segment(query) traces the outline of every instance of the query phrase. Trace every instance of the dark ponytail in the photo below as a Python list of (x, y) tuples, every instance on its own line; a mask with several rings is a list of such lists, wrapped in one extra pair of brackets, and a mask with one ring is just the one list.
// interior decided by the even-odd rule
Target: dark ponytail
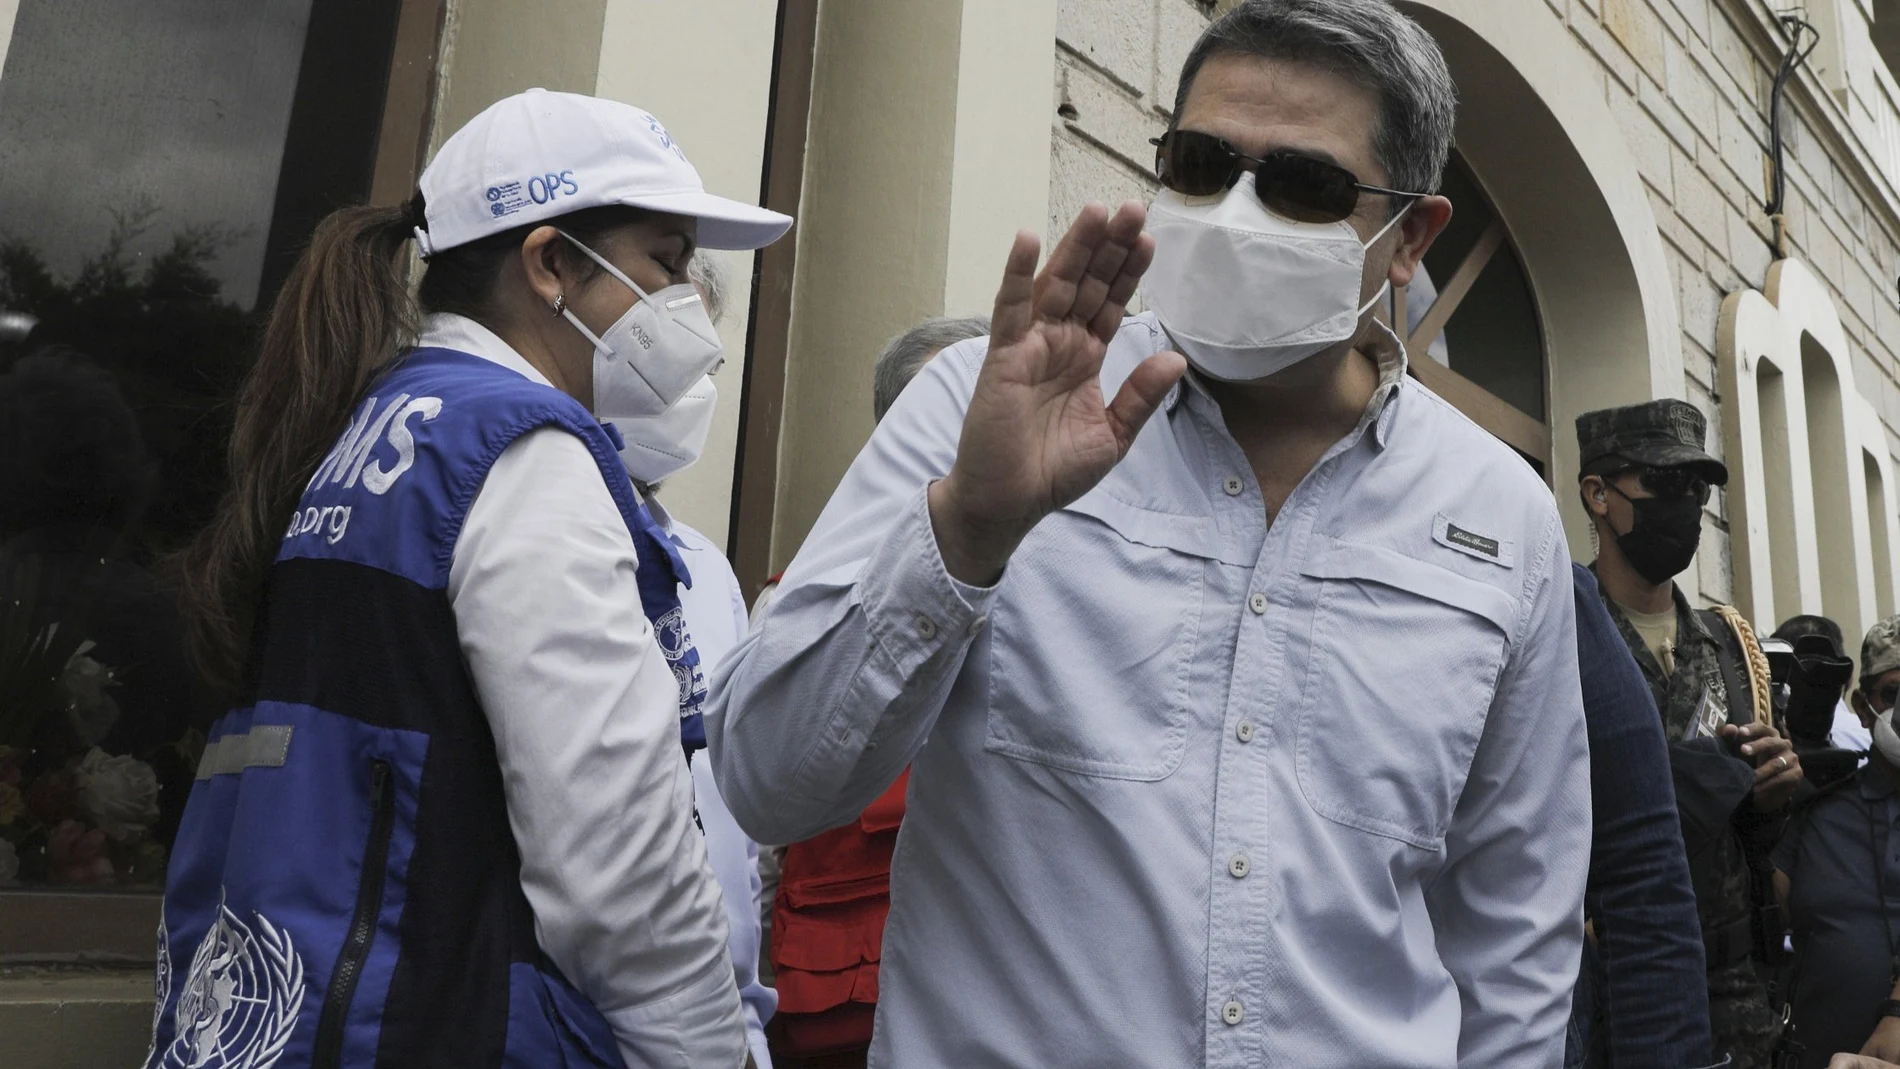
[(368, 384), (413, 340), (418, 315), (408, 291), (406, 245), (421, 215), (421, 195), (401, 207), (359, 206), (336, 211), (321, 222), (276, 299), (255, 362), (238, 395), (228, 453), (229, 483), (212, 521), (181, 554), (178, 563), (190, 644), (197, 666), (211, 684), (228, 694), (238, 688), (267, 569), (275, 558), (286, 522), (318, 464), (346, 425), (349, 414)]
[[(286, 524), (316, 468), (347, 424), (348, 416), (371, 382), (413, 341), (422, 311), (461, 314), (485, 323), (503, 265), (538, 225), (557, 224), (584, 243), (597, 244), (612, 230), (642, 220), (649, 213), (626, 206), (599, 207), (512, 229), (438, 253), (430, 259), (415, 300), (408, 294), (406, 247), (415, 227), (427, 228), (421, 192), (403, 207), (352, 207), (335, 212), (320, 223), (274, 304), (255, 365), (239, 393), (228, 457), (230, 483), (213, 519), (179, 557), (179, 576), (194, 660), (208, 681), (229, 696), (241, 683), (255, 615)], [(577, 278), (592, 277), (596, 265), (563, 244), (555, 246)]]

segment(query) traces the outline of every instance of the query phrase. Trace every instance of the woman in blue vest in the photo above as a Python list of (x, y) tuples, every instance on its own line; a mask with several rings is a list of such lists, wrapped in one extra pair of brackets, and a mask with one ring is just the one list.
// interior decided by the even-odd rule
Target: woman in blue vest
[[(662, 414), (719, 361), (718, 339), (686, 274), (695, 248), (754, 249), (784, 233), (788, 217), (709, 195), (685, 155), (651, 114), (611, 101), (535, 90), (498, 102), (445, 142), (405, 208), (348, 208), (325, 219), (280, 295), (235, 415), (230, 493), (184, 560), (194, 645), (205, 668), (232, 689), (232, 710), (214, 726), (171, 860), (160, 938), (153, 1066), (333, 1067), (643, 1066), (736, 1069), (748, 1060), (719, 899), (692, 814), (688, 763), (705, 683), (676, 596), (690, 576), (630, 485), (605, 420)], [(404, 283), (411, 237), (427, 263), (414, 301)]]

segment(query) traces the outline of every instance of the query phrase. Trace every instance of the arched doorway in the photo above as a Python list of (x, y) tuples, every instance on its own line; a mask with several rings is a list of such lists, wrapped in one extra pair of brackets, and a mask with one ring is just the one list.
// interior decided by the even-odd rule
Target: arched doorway
[[(1588, 525), (1562, 489), (1574, 483), (1577, 464), (1573, 419), (1583, 411), (1682, 394), (1683, 382), (1677, 299), (1650, 204), (1620, 128), (1596, 87), (1599, 75), (1556, 16), (1543, 4), (1500, 4), (1487, 0), (1401, 0), (1400, 6), (1437, 38), (1461, 94), (1456, 140), (1462, 170), (1499, 226), (1494, 241), (1513, 254), (1530, 296), (1541, 348), (1547, 401), (1540, 417), (1486, 389), (1485, 394), (1543, 425), (1550, 444), (1546, 475), (1558, 493), (1574, 556), (1589, 558)], [(1498, 368), (1523, 370), (1536, 360), (1531, 354), (1492, 353), (1487, 358)], [(1441, 388), (1446, 397), (1498, 434), (1482, 407)], [(1468, 296), (1446, 322), (1494, 314)], [(1529, 432), (1518, 422), (1520, 440)]]

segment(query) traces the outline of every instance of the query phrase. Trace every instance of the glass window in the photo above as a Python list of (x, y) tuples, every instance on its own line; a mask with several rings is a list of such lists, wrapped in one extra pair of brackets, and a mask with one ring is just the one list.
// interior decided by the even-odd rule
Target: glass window
[[(1542, 338), (1529, 282), (1508, 237), (1484, 265), (1445, 326), (1442, 347), (1451, 369), (1535, 420), (1546, 419), (1546, 388)], [(1460, 156), (1455, 152), (1445, 173), (1442, 192), (1455, 206), (1452, 220), (1425, 257), (1425, 268), (1441, 289), (1451, 282), (1489, 228), (1501, 225), (1490, 202)]]
[(1871, 14), (1870, 37), (1879, 56), (1891, 72), (1900, 72), (1900, 0), (1871, 0)]
[(190, 669), (164, 563), (208, 518), (222, 489), (229, 404), (270, 301), (315, 221), (335, 206), (364, 199), (370, 189), (401, 0), (248, 0), (21, 0), (0, 76), (0, 886), (157, 886), (216, 704)]
[(1460, 154), (1454, 150), (1444, 177), (1442, 191), (1454, 204), (1453, 218), (1427, 254), (1411, 285), (1393, 295), (1385, 311), (1388, 321), (1403, 320), (1413, 374), (1480, 425), (1509, 444), (1542, 474), (1549, 471), (1551, 440), (1548, 424), (1546, 366), (1541, 326), (1528, 276), (1496, 211)]

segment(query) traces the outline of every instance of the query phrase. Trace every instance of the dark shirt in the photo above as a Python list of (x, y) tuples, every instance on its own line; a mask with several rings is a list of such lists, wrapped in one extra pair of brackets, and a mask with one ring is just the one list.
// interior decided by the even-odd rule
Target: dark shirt
[[(1706, 747), (1712, 756), (1726, 746), (1697, 724), (1707, 718), (1726, 723), (1734, 698), (1728, 694), (1720, 662), (1722, 643), (1705, 625), (1701, 615), (1691, 610), (1679, 588), (1673, 591), (1679, 624), (1674, 673), (1665, 674), (1619, 607), (1605, 596), (1603, 602), (1648, 685), (1670, 744)], [(1755, 891), (1751, 882), (1750, 855), (1765, 860), (1779, 830), (1746, 805), (1733, 809), (1729, 831), (1716, 831), (1701, 850), (1691, 842), (1692, 864), (1701, 868), (1693, 877), (1701, 892), (1697, 904), (1706, 932), (1723, 932), (1747, 925), (1755, 906)], [(1741, 759), (1730, 754), (1733, 764), (1745, 766)], [(1739, 700), (1748, 708), (1746, 695)]]
[(1710, 1064), (1711, 1040), (1702, 936), (1680, 829), (1663, 728), (1647, 683), (1599, 597), (1592, 574), (1578, 566), (1573, 572), (1580, 674), (1591, 755), (1594, 831), (1585, 910), (1595, 923), (1603, 986), (1579, 1001), (1581, 1012), (1591, 1002), (1599, 1003), (1612, 1065), (1619, 1069), (1682, 1069)]
[[(1775, 866), (1790, 880), (1790, 909), (1796, 955), (1792, 1021), (1796, 1038), (1807, 1050), (1802, 1066), (1824, 1067), (1833, 1052), (1858, 1052), (1878, 1024), (1877, 1009), (1893, 989), (1893, 936), (1900, 936), (1900, 806), (1890, 782), (1872, 764), (1856, 773), (1852, 781), (1807, 806), (1774, 853)], [(1881, 894), (1885, 890), (1884, 924)]]

